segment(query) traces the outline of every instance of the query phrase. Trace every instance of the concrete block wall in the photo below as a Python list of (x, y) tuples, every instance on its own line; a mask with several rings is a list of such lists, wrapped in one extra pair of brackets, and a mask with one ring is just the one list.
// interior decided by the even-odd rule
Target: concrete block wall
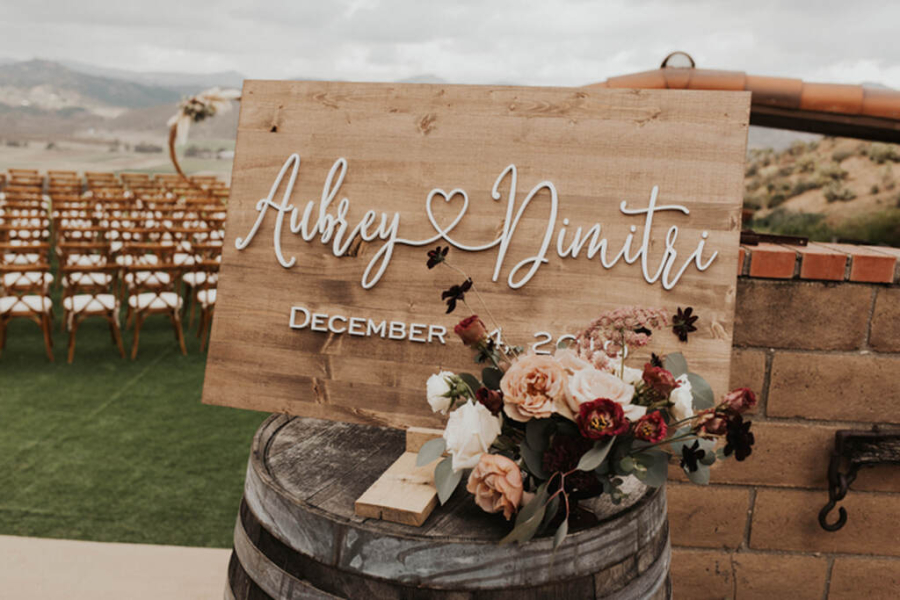
[(668, 489), (675, 597), (693, 600), (731, 598), (746, 599), (883, 600), (900, 598), (900, 465), (862, 469), (843, 504), (850, 515), (845, 528), (833, 534), (818, 527), (817, 514), (827, 500), (826, 473), (836, 429), (870, 429), (876, 422), (900, 427), (900, 287), (897, 283), (899, 250), (838, 245), (812, 245), (808, 249), (766, 244), (742, 248), (732, 361), (732, 386), (749, 386), (760, 394), (760, 403), (753, 416), (756, 442), (752, 456), (742, 464), (731, 460), (713, 468), (713, 485), (703, 488), (687, 483), (680, 470), (673, 468)]

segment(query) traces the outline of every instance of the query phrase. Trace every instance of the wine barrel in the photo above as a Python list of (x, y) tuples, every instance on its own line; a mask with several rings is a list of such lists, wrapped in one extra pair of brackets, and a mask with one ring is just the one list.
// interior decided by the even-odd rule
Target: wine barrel
[(354, 501), (403, 453), (405, 442), (403, 431), (279, 415), (265, 421), (254, 438), (240, 513), (237, 520), (225, 598), (239, 600), (278, 599), (425, 599), (444, 600), (617, 598), (622, 599), (671, 599), (670, 554), (665, 488), (646, 490), (627, 510), (568, 536), (555, 552), (550, 538), (536, 539), (522, 545), (497, 545), (510, 526), (501, 516), (483, 513), (464, 490), (458, 490), (446, 505), (436, 509), (421, 528), (354, 516)]

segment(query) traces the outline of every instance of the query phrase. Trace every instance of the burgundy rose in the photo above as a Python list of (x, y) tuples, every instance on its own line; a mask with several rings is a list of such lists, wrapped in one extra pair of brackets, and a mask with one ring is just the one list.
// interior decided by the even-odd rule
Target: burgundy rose
[(671, 372), (661, 367), (655, 366), (651, 363), (647, 363), (644, 368), (643, 379), (646, 385), (660, 394), (667, 398), (674, 389), (678, 387), (678, 384)]
[(656, 411), (643, 415), (635, 424), (634, 427), (634, 438), (652, 443), (656, 443), (661, 441), (666, 437), (667, 431), (667, 426), (662, 417), (661, 412)]
[(738, 413), (743, 413), (754, 407), (757, 403), (757, 399), (753, 391), (748, 388), (738, 388), (725, 395), (721, 404)]
[(697, 424), (697, 431), (699, 435), (708, 436), (719, 436), (724, 435), (727, 431), (729, 420), (727, 415), (710, 409), (700, 414)]
[(624, 433), (629, 429), (629, 423), (625, 416), (621, 405), (609, 399), (599, 398), (580, 405), (576, 421), (583, 436), (590, 439), (598, 440)]
[(487, 408), (493, 415), (497, 415), (503, 410), (503, 395), (502, 391), (496, 390), (492, 390), (482, 386), (476, 392), (476, 399)]
[(460, 321), (454, 328), (454, 331), (461, 339), (466, 346), (475, 346), (484, 341), (487, 336), (486, 327), (480, 318), (476, 315), (472, 315)]

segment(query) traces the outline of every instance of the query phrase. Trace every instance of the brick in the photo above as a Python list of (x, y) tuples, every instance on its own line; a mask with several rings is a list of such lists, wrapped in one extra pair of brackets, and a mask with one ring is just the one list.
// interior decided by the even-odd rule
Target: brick
[[(766, 363), (766, 354), (764, 350), (758, 349), (747, 349), (733, 348), (731, 362), (729, 390), (744, 387), (752, 389), (762, 400), (765, 391), (764, 387)], [(756, 408), (751, 412), (756, 412)]]
[(792, 250), (780, 245), (767, 243), (761, 243), (751, 248), (749, 273), (750, 277), (788, 279), (793, 278), (795, 269), (797, 254)]
[(900, 288), (880, 288), (877, 293), (870, 331), (869, 344), (873, 349), (884, 352), (900, 352)]
[(737, 548), (743, 542), (745, 529), (749, 508), (749, 490), (716, 486), (697, 486), (690, 484), (671, 484), (666, 488), (671, 539), (673, 545), (714, 548)]
[(739, 598), (743, 600), (821, 600), (824, 591), (827, 569), (827, 559), (819, 557), (745, 552), (732, 553), (698, 550), (677, 549), (673, 550), (671, 573), (673, 584), (673, 597), (677, 599), (704, 600), (720, 600), (724, 598)]
[(846, 253), (831, 249), (811, 242), (808, 246), (795, 248), (801, 257), (800, 277), (804, 279), (841, 281), (845, 279), (849, 257)]
[(745, 346), (825, 350), (848, 350), (860, 348), (867, 328), (873, 290), (866, 286), (809, 282), (781, 282), (739, 279), (734, 330), (734, 345)]
[[(848, 511), (848, 523), (837, 532), (824, 531), (818, 524), (818, 513), (827, 500), (827, 494), (822, 491), (782, 490), (763, 488), (757, 492), (751, 529), (750, 547), (754, 549), (857, 554), (876, 554), (900, 556), (900, 544), (897, 540), (898, 534), (897, 516), (900, 512), (900, 495), (857, 491), (851, 491), (840, 504)], [(838, 511), (834, 511), (830, 520), (834, 520)]]
[(773, 361), (767, 401), (767, 414), (771, 417), (797, 417), (809, 419), (860, 421), (876, 423), (900, 423), (900, 412), (896, 411), (900, 390), (900, 356), (882, 356), (870, 354), (835, 355), (776, 352)]
[[(734, 484), (818, 489), (827, 490), (827, 469), (834, 444), (834, 433), (842, 427), (770, 422), (756, 420), (752, 426), (755, 442), (751, 456), (744, 461), (738, 462), (732, 458), (717, 462), (711, 469), (711, 483), (716, 484)], [(900, 470), (892, 465), (862, 468), (852, 486), (852, 490), (867, 491), (900, 492)], [(670, 479), (677, 481), (688, 481), (679, 465), (671, 465), (669, 471)]]
[(696, 600), (721, 600), (725, 598), (734, 598), (734, 582), (730, 554), (725, 552), (684, 550), (675, 548), (672, 553), (671, 574), (673, 586), (673, 598)]
[(823, 557), (752, 553), (743, 552), (733, 554), (737, 593), (737, 597), (743, 600), (821, 600), (825, 589), (827, 572), (827, 560)]
[(849, 281), (858, 282), (881, 283), (891, 283), (894, 279), (895, 265), (898, 258), (890, 254), (882, 252), (870, 247), (845, 244), (820, 244), (828, 248), (849, 253), (851, 261)]
[(833, 566), (828, 600), (855, 600), (862, 598), (869, 600), (896, 600), (900, 595), (900, 560), (840, 557), (836, 559)]

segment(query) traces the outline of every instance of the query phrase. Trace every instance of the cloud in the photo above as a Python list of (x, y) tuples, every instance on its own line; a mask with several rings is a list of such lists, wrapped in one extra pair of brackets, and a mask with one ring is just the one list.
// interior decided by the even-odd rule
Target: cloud
[(42, 2), (20, 2), (6, 8), (0, 28), (0, 56), (74, 60), (123, 69), (192, 72), (234, 69), (252, 78), (308, 78), (354, 80), (395, 80), (426, 73), (459, 83), (511, 83), (535, 85), (580, 85), (631, 72), (656, 68), (667, 53), (678, 48), (691, 52), (700, 67), (739, 70), (760, 74), (846, 82), (874, 81), (900, 88), (900, 45), (892, 43), (900, 6), (871, 0), (800, 2), (761, 1), (749, 3), (715, 1), (461, 0), (433, 3), (420, 0), (341, 0), (329, 2), (296, 0), (259, 3), (213, 0), (201, 4), (170, 0), (73, 3), (69, 0), (49, 0)]

